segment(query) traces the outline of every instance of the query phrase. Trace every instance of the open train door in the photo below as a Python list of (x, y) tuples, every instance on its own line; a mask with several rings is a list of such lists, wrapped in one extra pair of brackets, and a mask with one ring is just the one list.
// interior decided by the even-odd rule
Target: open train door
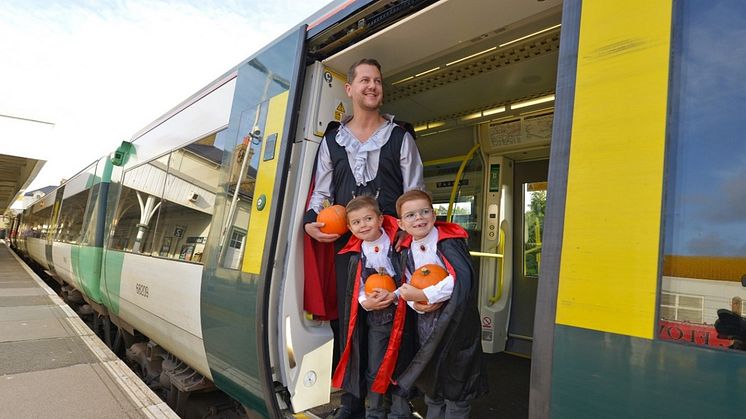
[(231, 160), (221, 178), (221, 191), (216, 200), (213, 222), (201, 291), (201, 321), (206, 355), (214, 383), (244, 406), (249, 416), (280, 417), (283, 410), (288, 408), (282, 391), (275, 391), (287, 380), (284, 366), (295, 365), (295, 361), (288, 360), (286, 352), (278, 351), (278, 297), (285, 273), (286, 241), (280, 234), (284, 213), (288, 176), (304, 65), (303, 60), (307, 25), (301, 25), (283, 36), (239, 65), (235, 72), (235, 88), (228, 126), (217, 139), (228, 153), (222, 158)]

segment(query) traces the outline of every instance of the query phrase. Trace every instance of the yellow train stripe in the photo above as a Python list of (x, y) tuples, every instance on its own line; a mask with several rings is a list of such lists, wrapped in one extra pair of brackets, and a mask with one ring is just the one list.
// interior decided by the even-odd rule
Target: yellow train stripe
[[(252, 204), (242, 268), (245, 273), (260, 274), (261, 264), (264, 253), (269, 217), (273, 202), (273, 192), (275, 184), (280, 145), (282, 141), (284, 124), (289, 92), (285, 92), (271, 98), (268, 105), (267, 118), (262, 143)], [(273, 151), (266, 151), (267, 146), (274, 147)]]
[(638, 337), (652, 338), (655, 318), (667, 100), (672, 0), (584, 1), (582, 6), (564, 229), (559, 282), (556, 323)]

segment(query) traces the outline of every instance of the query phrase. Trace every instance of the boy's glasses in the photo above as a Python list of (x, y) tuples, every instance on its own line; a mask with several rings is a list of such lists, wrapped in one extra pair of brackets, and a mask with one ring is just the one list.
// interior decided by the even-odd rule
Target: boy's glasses
[(424, 218), (428, 218), (433, 214), (434, 210), (431, 208), (423, 208), (418, 210), (408, 212), (403, 215), (402, 219), (407, 222), (411, 222), (415, 221), (418, 215)]

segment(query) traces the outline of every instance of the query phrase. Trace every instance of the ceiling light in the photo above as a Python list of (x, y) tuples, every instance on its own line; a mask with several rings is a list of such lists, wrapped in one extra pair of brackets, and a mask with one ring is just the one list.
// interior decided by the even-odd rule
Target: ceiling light
[(520, 41), (551, 30), (557, 28), (558, 28), (562, 25), (558, 24), (541, 30), (521, 37), (501, 44), (500, 43), (499, 47), (503, 47)]
[(437, 122), (434, 122), (428, 123), (428, 129), (432, 129), (444, 126), (446, 122), (440, 121)]
[(392, 85), (394, 85), (405, 82), (414, 78), (414, 76), (410, 76), (410, 77), (405, 78), (398, 81), (392, 83)]
[(479, 118), (482, 116), (482, 112), (478, 112), (476, 113), (470, 114), (462, 117), (461, 120), (464, 121), (472, 119)]
[(553, 95), (549, 95), (547, 96), (541, 97), (525, 101), (515, 103), (510, 105), (510, 109), (517, 109), (526, 107), (542, 103), (553, 101), (556, 97)]
[(427, 74), (440, 69), (440, 67), (437, 67), (430, 69), (420, 73), (417, 74), (413, 77), (419, 77), (423, 75)]
[(498, 48), (497, 47), (493, 47), (482, 51), (456, 60), (448, 63), (447, 62), (446, 66), (450, 66), (452, 65), (460, 62), (480, 55), (494, 50)]
[(415, 132), (419, 132), (428, 129), (428, 125), (426, 124), (423, 125), (415, 126), (414, 129)]
[(483, 111), (482, 114), (484, 116), (488, 116), (507, 111), (505, 106), (501, 106), (501, 107), (494, 108)]

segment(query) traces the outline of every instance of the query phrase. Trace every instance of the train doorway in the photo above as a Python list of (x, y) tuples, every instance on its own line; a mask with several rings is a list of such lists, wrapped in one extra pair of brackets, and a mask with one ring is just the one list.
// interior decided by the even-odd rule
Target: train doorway
[[(535, 200), (546, 196), (546, 173), (554, 112), (554, 96), (557, 80), (562, 4), (560, 0), (537, 2), (480, 0), (447, 0), (438, 2), (377, 33), (326, 56), (320, 53), (306, 70), (299, 133), (306, 139), (302, 167), (310, 166), (327, 123), (339, 119), (352, 108), (344, 89), (348, 66), (364, 57), (376, 58), (382, 65), (384, 77), (384, 102), (382, 111), (414, 125), (416, 143), (424, 163), (425, 186), (432, 195), (438, 219), (459, 224), (469, 232), (469, 246), (478, 279), (482, 345), (491, 388), (490, 395), (474, 402), (473, 416), (520, 418), (528, 416), (531, 347), (544, 215), (524, 210)], [(293, 361), (297, 362), (319, 344), (311, 345), (318, 329), (298, 323), (287, 327), (293, 330)], [(334, 35), (310, 43), (309, 52), (335, 48)], [(305, 375), (298, 373), (289, 382), (301, 390)], [(530, 167), (544, 165), (543, 175), (533, 176)], [(292, 323), (296, 317), (283, 312), (282, 317)], [(486, 13), (496, 7), (506, 12), (500, 14)], [(290, 254), (301, 254), (299, 245)], [(290, 340), (287, 333), (281, 342)]]
[(512, 298), (506, 346), (506, 352), (526, 357), (531, 357), (538, 280), (541, 267), (542, 236), (546, 206), (548, 160), (537, 160), (539, 161), (517, 162), (514, 169), (513, 191), (516, 195), (513, 201), (513, 259)]

